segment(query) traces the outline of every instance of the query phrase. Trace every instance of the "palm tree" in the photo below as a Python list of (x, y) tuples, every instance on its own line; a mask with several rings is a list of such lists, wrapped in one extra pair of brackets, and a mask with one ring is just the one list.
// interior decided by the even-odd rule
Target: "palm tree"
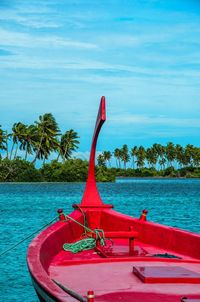
[(0, 127), (0, 150), (7, 150), (7, 137), (6, 132), (1, 128), (1, 124)]
[(135, 157), (137, 154), (138, 148), (139, 147), (135, 146), (131, 149), (131, 153), (130, 151), (132, 159), (132, 166), (134, 170), (135, 164)]
[(165, 168), (166, 159), (163, 157), (159, 160), (159, 165), (161, 166), (161, 170), (164, 170)]
[(60, 131), (57, 123), (55, 119), (51, 113), (47, 113), (42, 116), (39, 116), (39, 121), (35, 121), (36, 127), (36, 131), (37, 133), (35, 139), (36, 137), (34, 144), (34, 148), (33, 148), (36, 154), (35, 157), (32, 162), (33, 162), (34, 164), (37, 159), (44, 159), (42, 160), (48, 159), (50, 152), (57, 150), (58, 143), (57, 142), (57, 136), (61, 135), (60, 134)]
[(138, 149), (137, 154), (136, 153), (137, 158), (136, 163), (137, 163), (137, 167), (142, 168), (144, 167), (145, 160), (146, 154), (145, 148), (142, 146), (141, 145)]
[(155, 166), (157, 162), (158, 158), (158, 154), (155, 147), (153, 145), (151, 148), (147, 148), (146, 153), (146, 159), (149, 165), (150, 166), (155, 168)]
[(119, 168), (121, 168), (121, 160), (120, 162), (121, 156), (121, 150), (118, 148), (117, 147), (114, 151), (114, 156), (116, 159), (116, 166)]
[(12, 155), (14, 150), (15, 145), (16, 147), (14, 156), (14, 160), (17, 156), (18, 148), (19, 147), (19, 143), (22, 143), (23, 138), (25, 134), (27, 126), (24, 124), (20, 122), (16, 123), (15, 123), (12, 128), (12, 135), (11, 133), (13, 143), (12, 146), (10, 156), (10, 160), (12, 159)]
[(185, 155), (184, 153), (184, 149), (180, 144), (176, 144), (175, 146), (176, 154), (176, 160), (179, 166), (180, 169), (182, 167), (184, 163), (184, 159)]
[(161, 147), (164, 147), (160, 144), (156, 143), (154, 143), (152, 147), (155, 151), (158, 156), (161, 157), (162, 156), (162, 152), (163, 148)]
[(104, 158), (105, 161), (108, 161), (110, 168), (111, 166), (110, 160), (112, 157), (112, 153), (109, 151), (104, 151), (102, 154)]
[[(71, 156), (73, 151), (74, 151), (77, 149), (80, 142), (78, 141), (79, 135), (78, 137), (77, 131), (76, 133), (73, 129), (69, 129), (71, 130), (65, 132), (61, 137), (60, 146), (60, 154), (62, 157), (64, 162), (67, 158), (68, 160)], [(58, 161), (59, 157), (59, 155), (57, 159)]]
[(158, 161), (158, 164), (161, 159), (161, 162), (166, 162), (163, 160), (165, 153), (165, 147), (160, 144), (156, 143), (154, 144), (153, 144), (152, 148), (153, 148), (157, 158), (156, 159), (156, 164)]
[(28, 153), (29, 154), (33, 154), (33, 149), (36, 147), (37, 143), (38, 135), (37, 131), (37, 127), (34, 125), (28, 125), (30, 126), (26, 126), (26, 128), (24, 130), (23, 137), (21, 139), (20, 143), (21, 143), (19, 148), (21, 149), (19, 150), (23, 150), (25, 151), (25, 155), (24, 159), (27, 160)]
[(121, 154), (120, 157), (121, 159), (124, 163), (124, 169), (126, 169), (126, 165), (130, 160), (130, 156), (128, 150), (128, 146), (125, 144), (124, 144), (121, 150)]
[(162, 145), (160, 145), (160, 151), (159, 155), (160, 154), (159, 158), (160, 158), (159, 160), (159, 164), (162, 163), (161, 166), (161, 168), (162, 166), (164, 170), (165, 166), (166, 160), (165, 154), (166, 156), (166, 150), (165, 149), (166, 147)]
[(193, 163), (195, 167), (199, 167), (200, 165), (200, 148), (196, 147), (194, 147), (193, 158)]
[(165, 150), (166, 155), (166, 159), (167, 159), (170, 166), (172, 167), (173, 165), (173, 163), (176, 158), (176, 150), (174, 144), (171, 142), (169, 142), (166, 147)]
[(97, 158), (98, 166), (103, 167), (107, 166), (106, 165), (105, 162), (105, 158), (103, 154), (99, 154)]
[(191, 165), (193, 164), (194, 150), (194, 146), (190, 144), (189, 144), (187, 145), (186, 145), (184, 154), (185, 156), (185, 164), (187, 165)]
[(7, 129), (5, 132), (6, 147), (6, 159), (10, 158), (9, 157), (8, 142), (11, 138), (12, 136), (12, 134), (8, 133)]

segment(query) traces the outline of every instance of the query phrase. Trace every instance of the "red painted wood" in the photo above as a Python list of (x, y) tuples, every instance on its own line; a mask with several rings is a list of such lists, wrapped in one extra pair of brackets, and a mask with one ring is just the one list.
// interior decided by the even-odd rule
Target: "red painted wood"
[(138, 237), (138, 232), (132, 231), (117, 231), (113, 232), (109, 231), (111, 232), (104, 232), (106, 238), (131, 238), (133, 239)]
[[(28, 263), (31, 274), (37, 282), (48, 294), (53, 295), (62, 301), (71, 301), (69, 300), (64, 300), (62, 291), (53, 284), (51, 280), (54, 277), (57, 281), (57, 277), (60, 273), (60, 278), (58, 281), (78, 292), (80, 289), (80, 285), (77, 281), (81, 279), (82, 290), (80, 294), (84, 295), (91, 286), (91, 281), (95, 292), (95, 301), (98, 301), (98, 293), (96, 286), (100, 286), (101, 290), (106, 296), (104, 301), (115, 301), (115, 293), (107, 295), (108, 287), (105, 288), (105, 284), (115, 276), (111, 285), (121, 289), (122, 284), (130, 284), (132, 268), (141, 260), (143, 265), (148, 266), (159, 261), (163, 265), (172, 264), (176, 266), (184, 266), (193, 271), (196, 267), (196, 272), (200, 273), (200, 258), (195, 258), (196, 253), (195, 250), (197, 246), (193, 244), (200, 236), (198, 235), (175, 229), (173, 235), (174, 239), (171, 242), (172, 246), (168, 245), (168, 249), (164, 249), (165, 242), (159, 239), (161, 228), (165, 234), (165, 240), (168, 241), (168, 236), (172, 237), (171, 228), (162, 226), (148, 222), (142, 223), (138, 220), (116, 212), (112, 210), (103, 209), (95, 212), (88, 209), (86, 214), (90, 221), (90, 214), (92, 217), (99, 216), (98, 225), (106, 231), (114, 233), (118, 231), (126, 235), (131, 225), (138, 232), (139, 242), (136, 238), (135, 249), (138, 245), (142, 248), (149, 254), (164, 252), (170, 252), (180, 255), (178, 246), (174, 249), (173, 242), (182, 243), (178, 241), (180, 234), (184, 234), (184, 244), (190, 247), (190, 256), (186, 256), (181, 253), (182, 260), (170, 259), (160, 259), (148, 257), (129, 257), (128, 250), (129, 250), (127, 238), (114, 238), (114, 244), (113, 248), (116, 253), (125, 250), (126, 252), (124, 256), (104, 258), (92, 251), (87, 251), (73, 255), (74, 254), (62, 251), (62, 245), (66, 242), (72, 242), (80, 239), (83, 229), (73, 222), (64, 222), (60, 221), (48, 228), (35, 238), (30, 245), (28, 252)], [(187, 283), (187, 287), (181, 290), (173, 286), (173, 291), (170, 295), (174, 298), (179, 290), (179, 302), (183, 295), (188, 295), (198, 291), (200, 296), (200, 286), (197, 284), (191, 284)], [(140, 229), (141, 223), (145, 228), (148, 224), (148, 231), (150, 236), (156, 245), (152, 245), (143, 241), (144, 237), (144, 230)], [(78, 221), (83, 222), (82, 214), (78, 211), (74, 211), (71, 216)], [(133, 282), (134, 291), (140, 292), (143, 289), (137, 283)], [(120, 295), (129, 298), (135, 295), (122, 290)], [(166, 286), (165, 293), (161, 294), (167, 299), (170, 286)], [(89, 273), (92, 268), (87, 268), (83, 269), (83, 264), (92, 265), (93, 274)], [(50, 267), (56, 268), (55, 276), (51, 275)], [(101, 266), (104, 262), (106, 264), (105, 269)], [(121, 263), (119, 270), (116, 265)], [(108, 264), (114, 265), (108, 269)], [(152, 292), (154, 288), (148, 288)], [(123, 301), (129, 301), (125, 297)], [(141, 293), (142, 299), (145, 295)], [(152, 233), (149, 232), (152, 226)], [(171, 297), (169, 301), (174, 301)], [(195, 257), (191, 258), (192, 254)], [(150, 295), (147, 292), (146, 296)], [(157, 244), (155, 239), (157, 237)], [(140, 302), (143, 300), (136, 300)], [(99, 280), (100, 276), (102, 281)]]
[(139, 267), (134, 265), (133, 269), (133, 273), (137, 276), (145, 283), (187, 283), (200, 284), (200, 274), (182, 267), (177, 267), (155, 266), (151, 266), (147, 267), (143, 266)]
[[(191, 271), (195, 274), (200, 274), (200, 235), (142, 220), (113, 211), (109, 206), (103, 204), (96, 185), (95, 176), (95, 154), (98, 135), (105, 118), (105, 98), (102, 97), (93, 138), (89, 166), (88, 178), (81, 206), (86, 214), (88, 225), (91, 229), (99, 228), (104, 230), (106, 236), (110, 236), (114, 242), (112, 247), (106, 246), (104, 255), (94, 250), (89, 250), (74, 254), (64, 251), (62, 247), (64, 243), (76, 242), (82, 238), (83, 228), (72, 221), (58, 221), (39, 234), (31, 243), (28, 249), (27, 260), (34, 287), (44, 301), (74, 302), (74, 299), (67, 294), (51, 280), (55, 279), (63, 285), (87, 299), (87, 290), (92, 289), (95, 293), (95, 301), (108, 302), (118, 301), (129, 302), (135, 301), (140, 302), (180, 302), (182, 297), (187, 296), (190, 301), (200, 299), (200, 285), (190, 283), (191, 277), (187, 279), (185, 284), (175, 283), (180, 277), (175, 274), (180, 267)], [(168, 278), (168, 283), (143, 283), (132, 272), (133, 266), (148, 268), (153, 266), (166, 268), (171, 267), (173, 276)], [(152, 256), (158, 254), (167, 253), (181, 257), (181, 259), (165, 259)], [(83, 214), (76, 209), (70, 215), (76, 220), (83, 224)], [(157, 267), (157, 282), (166, 277), (160, 276), (160, 271)], [(60, 219), (63, 220), (63, 213), (59, 211)]]
[(89, 162), (88, 176), (84, 193), (81, 204), (82, 208), (84, 206), (101, 206), (104, 204), (103, 203), (99, 194), (95, 178), (95, 160), (96, 148), (98, 136), (102, 126), (106, 119), (105, 96), (102, 96), (96, 121), (96, 122), (92, 143)]
[(90, 290), (89, 292), (88, 290), (87, 297), (87, 302), (94, 302), (94, 291)]

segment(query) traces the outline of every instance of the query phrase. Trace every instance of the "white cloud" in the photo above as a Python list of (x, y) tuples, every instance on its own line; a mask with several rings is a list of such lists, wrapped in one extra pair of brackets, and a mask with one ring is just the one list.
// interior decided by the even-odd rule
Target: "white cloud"
[(74, 157), (75, 158), (79, 158), (83, 160), (89, 160), (90, 152), (88, 151), (83, 152), (81, 151), (76, 151), (78, 152), (73, 152), (72, 157), (73, 158)]
[[(79, 151), (75, 151), (77, 152), (73, 152), (72, 157), (73, 159), (73, 157), (76, 158), (80, 158), (84, 160), (89, 160), (90, 155), (90, 151), (84, 151), (86, 152)], [(96, 151), (96, 157), (98, 157), (102, 152), (103, 151)]]
[(13, 22), (17, 23), (26, 27), (29, 27), (37, 29), (44, 28), (57, 28), (61, 27), (61, 24), (57, 22), (52, 22), (52, 21), (49, 17), (39, 14), (34, 14), (29, 11), (29, 13), (25, 15), (24, 13), (22, 14), (18, 13), (17, 11), (11, 10), (3, 10), (1, 11), (0, 20), (8, 22)]
[(68, 47), (82, 49), (93, 49), (97, 48), (97, 45), (90, 43), (75, 40), (59, 37), (59, 36), (43, 34), (42, 36), (35, 36), (32, 34), (16, 32), (17, 31), (10, 31), (2, 29), (0, 29), (1, 45), (28, 48), (47, 48), (51, 47), (56, 48), (64, 48)]
[(174, 126), (179, 127), (190, 127), (188, 128), (194, 127), (199, 128), (200, 126), (200, 121), (199, 119), (181, 118), (172, 118), (164, 116), (155, 116), (141, 115), (137, 115), (126, 113), (128, 114), (114, 115), (110, 116), (110, 122), (116, 123), (119, 124), (130, 124), (151, 125), (157, 125), (155, 126), (162, 125), (166, 125), (170, 127)]
[[(15, 55), (9, 56), (0, 62), (1, 68), (12, 68), (49, 69), (57, 69), (79, 71), (86, 71), (85, 75), (75, 74), (65, 75), (65, 79), (70, 78), (70, 80), (80, 81), (94, 83), (108, 83), (117, 85), (120, 83), (127, 87), (128, 86), (136, 86), (136, 81), (138, 80), (143, 81), (151, 79), (151, 83), (155, 82), (157, 86), (159, 83), (165, 86), (169, 84), (175, 87), (184, 85), (184, 87), (189, 86), (196, 85), (195, 82), (188, 82), (188, 78), (195, 80), (195, 79), (199, 79), (200, 74), (200, 70), (194, 70), (183, 68), (180, 70), (168, 70), (160, 68), (155, 70), (151, 68), (126, 65), (123, 65), (101, 61), (84, 59), (71, 56), (69, 59), (65, 57), (57, 58), (59, 57), (50, 58), (52, 57), (37, 56), (33, 54), (28, 56), (17, 53)], [(63, 80), (63, 76), (56, 73), (53, 76), (48, 74), (44, 78), (51, 78), (55, 80)], [(95, 74), (90, 74), (89, 71), (95, 71)], [(81, 47), (85, 47), (85, 45), (77, 44)], [(104, 74), (104, 72), (110, 72), (110, 74)], [(73, 41), (71, 45), (73, 45)]]
[(115, 47), (131, 47), (152, 43), (160, 43), (168, 41), (171, 37), (171, 34), (169, 33), (148, 34), (141, 34), (135, 33), (127, 35), (128, 34), (112, 33), (108, 33), (105, 35), (97, 38), (98, 44), (105, 46), (103, 47), (108, 47), (108, 46), (112, 48)]
[[(89, 161), (90, 155), (90, 151), (75, 151), (77, 152), (73, 152), (71, 158), (78, 158), (80, 159)], [(51, 160), (57, 159), (58, 155), (57, 153), (51, 153), (50, 157), (48, 158)], [(97, 159), (98, 155), (102, 153), (102, 151), (96, 151), (96, 157)], [(60, 159), (61, 161), (61, 158)]]
[[(35, 38), (27, 34), (8, 32), (0, 29), (0, 35), (2, 38), (2, 44), (4, 44), (4, 48), (8, 50), (12, 49), (15, 54), (5, 57), (0, 63), (1, 67), (6, 69), (11, 68), (51, 69), (74, 70), (78, 71), (85, 70), (86, 75), (76, 75), (70, 74), (70, 79), (74, 77), (74, 80), (85, 81), (95, 83), (101, 83), (106, 81), (108, 83), (116, 83), (120, 82), (127, 86), (130, 82), (133, 86), (133, 80), (138, 79), (143, 80), (151, 78), (152, 82), (160, 83), (166, 85), (167, 82), (175, 86), (191, 86), (195, 84), (195, 79), (199, 80), (200, 70), (186, 67), (182, 67), (173, 69), (166, 66), (160, 66), (156, 68), (146, 65), (124, 64), (120, 64), (116, 62), (110, 62), (105, 59), (99, 60), (84, 58), (84, 54), (74, 55), (72, 52), (69, 57), (64, 55), (58, 56), (52, 54), (57, 51), (51, 48), (69, 48), (71, 50), (76, 49), (80, 50), (84, 49), (93, 51), (98, 48), (98, 46), (90, 43), (71, 40), (53, 36), (39, 37)], [(53, 50), (50, 54), (45, 56), (43, 53), (34, 52), (34, 48), (38, 48), (50, 48)], [(20, 47), (27, 47), (33, 48), (33, 51), (28, 55), (25, 49), (21, 49), (13, 48), (14, 45)], [(53, 78), (56, 80), (63, 79), (62, 75), (55, 73)], [(87, 73), (90, 71), (96, 71), (92, 74)], [(45, 77), (50, 78), (49, 73)], [(194, 80), (188, 82), (188, 78)]]

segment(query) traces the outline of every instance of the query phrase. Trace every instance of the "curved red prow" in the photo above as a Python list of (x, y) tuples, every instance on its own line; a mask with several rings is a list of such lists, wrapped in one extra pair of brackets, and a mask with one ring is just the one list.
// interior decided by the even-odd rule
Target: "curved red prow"
[(96, 146), (99, 133), (102, 126), (106, 119), (105, 96), (102, 96), (101, 99), (98, 113), (94, 132), (91, 149), (89, 163), (88, 176), (86, 185), (83, 197), (82, 199), (81, 206), (85, 206), (87, 207), (94, 206), (96, 207), (104, 205), (99, 194), (96, 183), (95, 174), (95, 162)]

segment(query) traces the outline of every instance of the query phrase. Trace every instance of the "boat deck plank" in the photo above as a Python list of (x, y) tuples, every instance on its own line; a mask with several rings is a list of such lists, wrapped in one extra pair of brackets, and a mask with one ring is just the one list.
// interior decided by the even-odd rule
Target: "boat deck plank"
[[(177, 256), (182, 256), (182, 260), (174, 259), (157, 259), (148, 256), (150, 254), (170, 252), (155, 247), (144, 244), (138, 241), (135, 246), (135, 250), (144, 250), (148, 253), (146, 257), (128, 257), (128, 250), (127, 241), (119, 240), (114, 240), (115, 252), (127, 255), (124, 257), (113, 257), (103, 258), (93, 250), (84, 251), (77, 254), (73, 254), (69, 252), (61, 251), (53, 260), (49, 268), (49, 272), (50, 278), (58, 281), (64, 285), (78, 292), (79, 294), (84, 295), (89, 290), (94, 290), (97, 297), (95, 301), (109, 301), (111, 293), (116, 293), (116, 300), (120, 297), (120, 293), (123, 294), (123, 301), (130, 301), (130, 299), (135, 299), (143, 294), (145, 295), (145, 302), (146, 302), (146, 294), (149, 293), (150, 301), (164, 301), (180, 301), (180, 297), (186, 295), (200, 295), (200, 284), (163, 283), (149, 284), (143, 283), (137, 276), (133, 274), (133, 266), (158, 267), (179, 267), (187, 269), (200, 274), (200, 261), (181, 255)], [(154, 293), (153, 297), (151, 293)], [(175, 298), (179, 296), (176, 300)]]
[[(196, 294), (200, 295), (200, 284), (177, 284), (172, 283), (162, 284), (144, 284), (133, 272), (134, 261), (128, 261), (130, 262), (93, 263), (88, 263), (80, 265), (63, 266), (59, 265), (59, 266), (52, 265), (49, 269), (50, 278), (57, 280), (65, 286), (70, 288), (78, 292), (83, 295), (85, 294), (87, 290), (94, 290), (96, 294), (100, 296), (114, 292), (122, 292), (153, 293), (162, 294), (181, 295)], [(153, 263), (153, 267), (158, 266), (175, 267), (180, 266), (200, 274), (200, 264), (186, 263), (170, 263), (168, 262), (164, 263), (159, 261)], [(145, 261), (137, 262), (137, 266), (144, 266), (148, 267), (152, 266), (152, 262)]]

